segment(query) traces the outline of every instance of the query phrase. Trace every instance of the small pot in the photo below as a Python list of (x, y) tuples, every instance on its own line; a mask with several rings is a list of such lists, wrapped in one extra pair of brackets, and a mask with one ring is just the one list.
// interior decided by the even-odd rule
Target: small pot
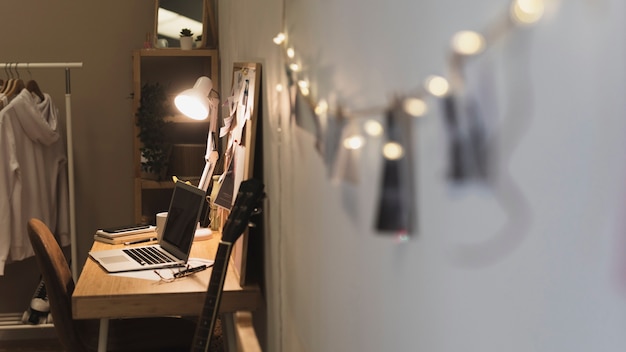
[(191, 37), (180, 37), (180, 45), (182, 50), (191, 50), (193, 46), (193, 38)]

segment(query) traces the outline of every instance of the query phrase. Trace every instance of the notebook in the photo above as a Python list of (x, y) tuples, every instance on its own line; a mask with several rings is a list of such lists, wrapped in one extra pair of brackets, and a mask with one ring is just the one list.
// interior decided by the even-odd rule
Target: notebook
[(162, 235), (157, 244), (120, 248), (115, 249), (89, 252), (89, 256), (98, 262), (107, 272), (118, 272), (160, 268), (184, 265), (188, 259), (195, 232), (199, 219), (203, 202), (205, 198), (205, 191), (177, 180), (173, 191)]

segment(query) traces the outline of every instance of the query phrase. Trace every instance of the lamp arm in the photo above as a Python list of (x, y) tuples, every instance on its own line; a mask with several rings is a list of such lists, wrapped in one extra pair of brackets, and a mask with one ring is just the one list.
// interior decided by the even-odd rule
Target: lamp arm
[(210, 98), (211, 107), (210, 105), (209, 127), (207, 138), (205, 158), (205, 165), (198, 186), (206, 192), (208, 190), (211, 183), (214, 170), (220, 155), (215, 148), (214, 133), (217, 129), (217, 106), (219, 103), (219, 99)]
[(211, 152), (207, 146), (207, 154), (205, 155), (205, 159), (206, 163), (204, 168), (199, 182), (198, 187), (202, 189), (206, 192), (210, 184), (217, 160), (219, 159), (219, 155), (217, 151), (213, 150)]

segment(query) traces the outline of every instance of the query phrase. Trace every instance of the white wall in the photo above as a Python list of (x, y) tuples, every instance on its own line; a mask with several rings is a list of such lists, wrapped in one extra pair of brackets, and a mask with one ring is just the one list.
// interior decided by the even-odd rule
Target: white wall
[[(415, 174), (418, 229), (407, 242), (399, 242), (372, 229), (381, 169), (380, 140), (369, 138), (358, 162), (360, 183), (332, 182), (328, 168), (314, 147), (314, 135), (288, 122), (288, 97), (273, 90), (277, 83), (286, 84), (282, 51), (270, 41), (283, 27), (283, 3), (279, 0), (256, 1), (235, 0), (219, 3), (223, 93), (227, 92), (234, 61), (257, 61), (263, 64), (263, 106), (268, 226), (266, 244), (269, 351), (617, 351), (626, 349), (626, 235), (621, 219), (624, 208), (625, 93), (624, 3), (617, 0), (549, 2), (547, 14), (537, 26), (512, 31), (471, 64), (471, 71), (485, 86), (476, 90), (493, 111), (498, 178), (492, 187), (452, 187), (447, 180), (447, 136), (437, 99), (429, 98), (430, 113), (414, 125)], [(339, 0), (331, 1), (286, 1), (284, 26), (318, 98), (335, 99), (351, 110), (386, 106), (394, 95), (412, 92), (429, 74), (445, 74), (449, 40), (456, 31), (467, 29), (482, 31), (505, 12), (509, 1), (485, 0), (467, 2), (448, 0), (421, 2), (394, 0), (380, 2)]]

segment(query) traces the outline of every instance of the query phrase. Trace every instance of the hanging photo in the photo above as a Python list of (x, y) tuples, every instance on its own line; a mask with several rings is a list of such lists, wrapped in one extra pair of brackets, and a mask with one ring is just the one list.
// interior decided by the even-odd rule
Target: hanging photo
[(383, 147), (383, 166), (379, 199), (376, 220), (376, 230), (389, 233), (408, 235), (415, 231), (416, 219), (414, 204), (416, 197), (414, 190), (414, 183), (411, 141), (412, 121), (411, 116), (407, 115), (401, 105), (397, 103), (387, 111), (385, 129), (387, 138)]

